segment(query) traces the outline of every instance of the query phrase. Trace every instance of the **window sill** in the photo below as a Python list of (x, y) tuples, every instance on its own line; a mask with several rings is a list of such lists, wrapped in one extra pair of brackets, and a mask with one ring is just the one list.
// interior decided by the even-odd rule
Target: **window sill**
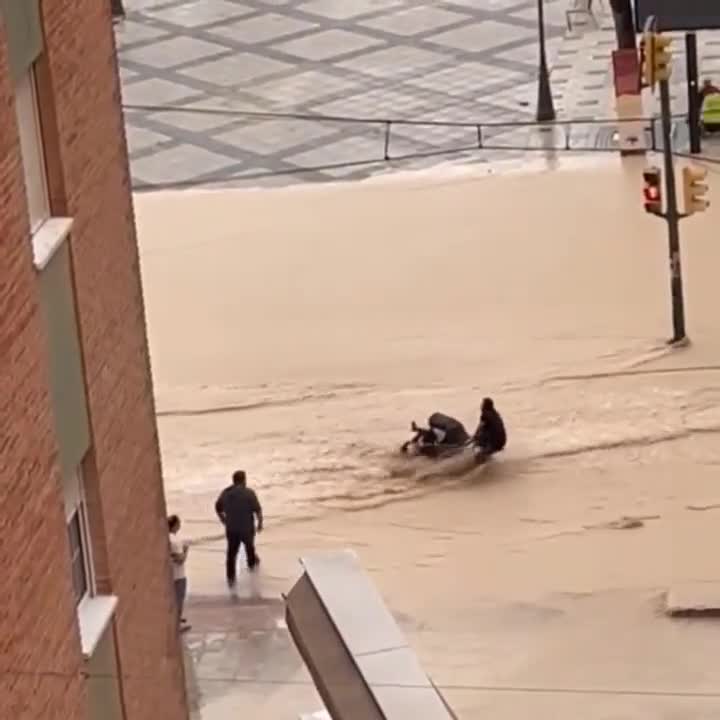
[(65, 240), (71, 231), (73, 219), (65, 217), (51, 217), (46, 220), (32, 235), (33, 258), (35, 267), (38, 271), (42, 271), (49, 263), (55, 253)]
[(92, 655), (103, 634), (111, 621), (116, 609), (118, 598), (112, 595), (101, 595), (93, 597), (85, 597), (80, 603), (77, 608), (83, 656), (87, 659)]

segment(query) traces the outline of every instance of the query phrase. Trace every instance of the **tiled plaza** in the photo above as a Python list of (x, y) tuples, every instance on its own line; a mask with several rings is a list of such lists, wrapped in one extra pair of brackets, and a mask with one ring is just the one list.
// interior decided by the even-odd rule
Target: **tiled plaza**
[[(571, 128), (544, 132), (535, 127), (510, 127), (507, 123), (533, 121), (537, 88), (537, 20), (534, 0), (126, 0), (127, 18), (116, 27), (134, 185), (136, 189), (283, 185), (341, 179), (359, 179), (397, 167), (418, 168), (445, 162), (484, 162), (538, 156), (537, 151), (570, 146), (574, 150), (615, 148), (615, 124), (586, 122), (614, 117), (610, 55), (615, 43), (611, 19), (603, 2), (595, 3), (596, 19), (574, 15), (579, 25), (568, 34), (566, 11), (587, 0), (545, 0), (551, 78), (558, 118), (573, 121)], [(704, 32), (698, 38), (701, 73), (720, 81), (720, 40), (717, 33)], [(674, 42), (673, 111), (686, 111), (682, 36)], [(675, 136), (676, 148), (687, 148), (687, 127), (679, 120)], [(717, 140), (706, 142), (705, 153), (718, 156)], [(435, 125), (401, 125), (401, 120), (439, 122)], [(645, 116), (657, 112), (656, 103), (646, 99)], [(484, 150), (478, 151), (478, 123)]]
[[(126, 0), (127, 19), (116, 27), (135, 188), (206, 185), (254, 185), (364, 177), (378, 170), (384, 155), (385, 127), (366, 120), (400, 119), (450, 121), (469, 123), (532, 119), (536, 90), (537, 32), (535, 0), (241, 0)], [(392, 157), (475, 147), (478, 139), (476, 127), (393, 127), (389, 150)], [(566, 0), (546, 0), (546, 23), (551, 55), (564, 32)], [(537, 142), (527, 129), (512, 132), (486, 131), (494, 144)], [(251, 117), (247, 112), (355, 117), (357, 122), (304, 120), (293, 117)], [(495, 151), (471, 156), (479, 161), (513, 154)]]

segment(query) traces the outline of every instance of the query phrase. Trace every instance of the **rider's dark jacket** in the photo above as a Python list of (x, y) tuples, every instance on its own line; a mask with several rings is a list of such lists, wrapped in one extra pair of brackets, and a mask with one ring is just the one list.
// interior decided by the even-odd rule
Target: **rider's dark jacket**
[(506, 444), (507, 440), (506, 432), (503, 420), (493, 405), (489, 404), (483, 408), (478, 428), (474, 436), (475, 441), (484, 449), (490, 452), (497, 452), (503, 450)]

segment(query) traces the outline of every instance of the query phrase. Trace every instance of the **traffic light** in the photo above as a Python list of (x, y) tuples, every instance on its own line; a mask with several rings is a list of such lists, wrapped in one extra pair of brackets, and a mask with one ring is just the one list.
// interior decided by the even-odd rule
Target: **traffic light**
[(707, 169), (695, 166), (685, 166), (682, 171), (683, 181), (683, 190), (685, 209), (685, 215), (691, 215), (697, 212), (703, 212), (708, 208), (709, 203), (705, 196), (708, 190), (708, 185), (703, 182), (707, 176)]
[(672, 42), (671, 38), (660, 35), (655, 35), (653, 45), (653, 72), (655, 81), (669, 80), (672, 71), (670, 46)]
[(646, 212), (659, 215), (662, 213), (662, 193), (661, 188), (662, 176), (659, 167), (647, 167), (643, 173), (644, 187), (643, 191), (644, 201), (644, 207)]
[(644, 32), (640, 42), (640, 47), (642, 71), (642, 77), (645, 85), (652, 88), (655, 84), (654, 68), (652, 60), (654, 56), (655, 36), (654, 32)]
[(671, 74), (671, 57), (670, 46), (673, 39), (653, 32), (645, 31), (643, 35), (641, 41), (642, 75), (645, 84), (653, 89), (658, 81), (668, 80)]

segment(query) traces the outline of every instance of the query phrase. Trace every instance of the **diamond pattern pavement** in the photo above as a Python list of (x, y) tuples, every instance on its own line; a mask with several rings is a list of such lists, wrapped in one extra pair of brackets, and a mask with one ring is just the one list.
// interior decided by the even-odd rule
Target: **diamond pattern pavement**
[[(364, 177), (383, 168), (350, 164), (383, 157), (384, 127), (360, 122), (345, 123), (246, 116), (242, 112), (347, 116), (360, 119), (431, 119), (476, 122), (532, 118), (537, 56), (535, 0), (230, 0), (125, 0), (127, 18), (116, 30), (133, 179), (137, 188), (214, 184), (228, 186), (255, 184), (273, 184)], [(393, 128), (390, 151), (393, 156), (447, 149), (473, 135), (473, 128)], [(564, 11), (569, 0), (546, 0), (547, 32), (551, 52), (564, 34)], [(509, 153), (479, 153), (473, 160), (482, 161)], [(338, 167), (348, 162), (345, 173)]]

